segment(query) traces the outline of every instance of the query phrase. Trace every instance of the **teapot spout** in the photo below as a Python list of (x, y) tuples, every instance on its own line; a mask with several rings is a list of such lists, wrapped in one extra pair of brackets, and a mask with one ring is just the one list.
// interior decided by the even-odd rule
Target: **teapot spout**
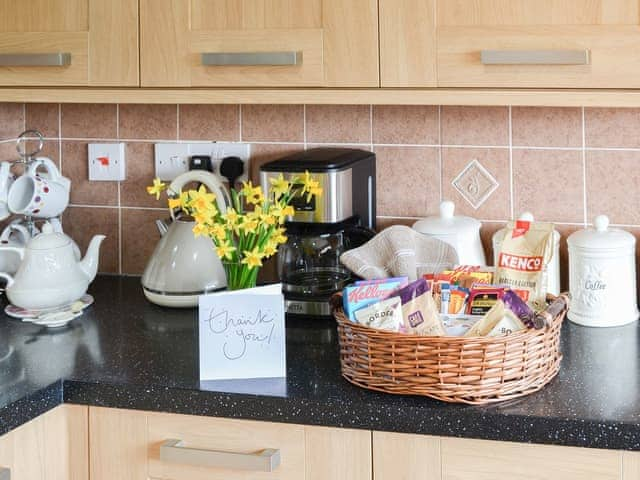
[(93, 281), (97, 273), (99, 260), (99, 252), (101, 243), (106, 237), (103, 235), (95, 235), (91, 240), (86, 252), (85, 257), (79, 262), (79, 266), (89, 282)]

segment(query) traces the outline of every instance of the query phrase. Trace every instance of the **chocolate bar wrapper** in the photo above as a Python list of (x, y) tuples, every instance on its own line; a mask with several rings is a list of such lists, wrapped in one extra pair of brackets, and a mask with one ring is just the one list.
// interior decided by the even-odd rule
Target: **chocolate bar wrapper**
[(401, 289), (396, 293), (401, 297), (404, 326), (407, 332), (427, 336), (444, 336), (446, 333), (441, 321), (427, 282), (425, 279), (421, 278)]
[(502, 299), (506, 307), (518, 317), (528, 328), (534, 328), (535, 313), (524, 300), (513, 291), (509, 290), (503, 294)]

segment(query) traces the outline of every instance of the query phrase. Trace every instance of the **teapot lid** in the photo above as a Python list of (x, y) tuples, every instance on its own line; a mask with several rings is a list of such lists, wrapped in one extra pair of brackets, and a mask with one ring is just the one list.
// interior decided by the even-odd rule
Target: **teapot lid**
[(481, 226), (481, 222), (471, 217), (454, 215), (455, 209), (455, 204), (451, 201), (442, 201), (439, 208), (440, 212), (440, 216), (433, 216), (422, 219), (414, 223), (413, 228), (418, 232), (430, 235), (444, 235), (477, 233)]
[(595, 217), (594, 222), (594, 228), (589, 228), (578, 231), (569, 236), (567, 241), (570, 246), (593, 250), (605, 250), (616, 249), (635, 246), (636, 238), (630, 233), (620, 229), (609, 227), (609, 218), (605, 215), (600, 215)]
[(40, 234), (31, 239), (28, 245), (28, 249), (41, 250), (53, 249), (63, 247), (71, 243), (70, 239), (66, 234), (55, 232), (52, 226), (49, 222), (45, 222), (42, 227)]

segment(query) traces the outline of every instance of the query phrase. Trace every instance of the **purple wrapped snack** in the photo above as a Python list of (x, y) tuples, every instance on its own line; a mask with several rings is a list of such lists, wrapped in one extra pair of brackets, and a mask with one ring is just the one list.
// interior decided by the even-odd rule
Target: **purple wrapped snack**
[(432, 296), (428, 282), (425, 279), (421, 278), (394, 293), (394, 296), (399, 296), (401, 300), (404, 325), (407, 332), (420, 335), (435, 336), (444, 336), (446, 333), (443, 325), (439, 317), (435, 303)]
[(535, 312), (530, 308), (528, 304), (521, 299), (513, 290), (508, 290), (502, 295), (502, 300), (507, 308), (513, 312), (528, 328), (534, 328), (534, 322)]

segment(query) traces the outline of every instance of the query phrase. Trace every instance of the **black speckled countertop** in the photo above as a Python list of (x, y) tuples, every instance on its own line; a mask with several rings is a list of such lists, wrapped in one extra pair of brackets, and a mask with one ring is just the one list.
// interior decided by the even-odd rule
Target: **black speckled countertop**
[(286, 393), (270, 393), (261, 385), (234, 381), (218, 387), (200, 385), (198, 371), (197, 312), (193, 310), (168, 310), (149, 304), (143, 297), (138, 278), (98, 277), (90, 289), (97, 302), (79, 319), (60, 331), (48, 330), (0, 315), (0, 435), (64, 402), (100, 406), (282, 422), (500, 440), (615, 449), (640, 450), (640, 374), (638, 325), (607, 329), (590, 329), (569, 324), (564, 325), (562, 345), (564, 357), (560, 374), (545, 389), (528, 397), (486, 407), (451, 405), (424, 398), (388, 395), (367, 391), (351, 385), (340, 377), (335, 328), (332, 322), (287, 322), (287, 366)]

